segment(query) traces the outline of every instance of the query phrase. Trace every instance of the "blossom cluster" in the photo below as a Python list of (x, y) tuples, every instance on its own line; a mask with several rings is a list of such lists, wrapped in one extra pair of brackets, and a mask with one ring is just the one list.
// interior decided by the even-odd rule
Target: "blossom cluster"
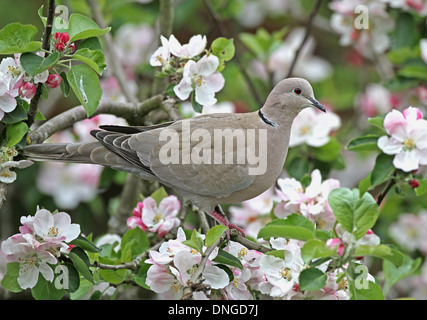
[[(208, 290), (197, 291), (192, 294), (195, 299), (209, 299), (245, 300), (254, 299), (252, 292), (257, 291), (266, 296), (278, 299), (299, 299), (316, 298), (337, 300), (342, 299), (348, 299), (347, 287), (345, 281), (336, 282), (338, 272), (329, 274), (329, 279), (325, 287), (318, 291), (310, 292), (299, 292), (298, 276), (306, 267), (301, 255), (302, 242), (295, 240), (288, 240), (280, 238), (270, 240), (273, 249), (284, 251), (284, 257), (280, 258), (249, 249), (238, 243), (231, 241), (224, 250), (235, 257), (240, 261), (243, 268), (230, 267), (231, 278), (219, 263), (214, 261), (218, 254), (217, 248), (209, 256), (205, 267), (202, 272), (203, 284), (209, 286)], [(202, 257), (201, 253), (184, 244), (186, 239), (184, 231), (179, 227), (177, 238), (162, 244), (158, 251), (149, 251), (149, 259), (144, 262), (152, 264), (147, 273), (146, 284), (155, 292), (167, 299), (177, 299), (182, 298), (187, 282), (196, 271), (200, 263)], [(325, 271), (328, 264), (320, 266)]]
[(172, 70), (179, 69), (180, 81), (174, 88), (174, 92), (179, 99), (184, 100), (188, 99), (191, 93), (195, 91), (195, 101), (201, 105), (212, 105), (216, 103), (215, 94), (223, 88), (225, 80), (221, 73), (217, 71), (220, 62), (217, 56), (209, 53), (200, 58), (200, 56), (206, 48), (207, 42), (206, 36), (197, 35), (190, 38), (189, 43), (182, 45), (172, 34), (168, 39), (161, 35), (161, 45), (153, 54), (150, 59), (151, 66), (158, 66), (162, 67), (162, 71), (167, 74), (171, 74)]
[[(57, 74), (49, 74), (49, 70), (46, 70), (34, 76), (31, 76), (26, 73), (20, 62), (20, 58), (21, 54), (15, 54), (14, 58), (10, 57), (4, 58), (0, 63), (0, 120), (4, 117), (5, 113), (9, 113), (15, 110), (17, 103), (16, 98), (19, 97), (28, 102), (33, 98), (36, 92), (36, 84), (43, 83), (51, 88), (55, 88), (59, 86), (61, 82), (61, 77)], [(38, 52), (37, 54), (42, 57), (46, 56), (44, 52)]]
[(34, 216), (26, 216), (21, 217), (20, 233), (14, 235), (2, 242), (0, 250), (5, 257), (5, 262), (19, 262), (19, 275), (17, 279), (19, 286), (23, 289), (32, 288), (36, 285), (40, 272), (46, 280), (52, 282), (54, 278), (54, 273), (50, 265), (54, 265), (58, 263), (58, 258), (62, 252), (69, 252), (72, 246), (68, 245), (67, 243), (77, 238), (80, 233), (80, 225), (71, 223), (70, 215), (64, 212), (52, 213), (45, 209), (38, 209)]

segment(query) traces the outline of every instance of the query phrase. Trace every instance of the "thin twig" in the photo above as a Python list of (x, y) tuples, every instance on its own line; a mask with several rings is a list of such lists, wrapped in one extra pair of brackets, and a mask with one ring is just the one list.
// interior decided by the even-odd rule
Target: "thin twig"
[(379, 196), (378, 195), (377, 202), (378, 206), (380, 206), (382, 202), (388, 193), (395, 184), (396, 182), (395, 175), (396, 177), (396, 170), (393, 174), (393, 176)]
[[(247, 71), (245, 66), (242, 63), (240, 59), (237, 53), (233, 56), (247, 84), (253, 97), (257, 104), (261, 107), (264, 103), (257, 91), (254, 84)], [(231, 36), (222, 22), (220, 16), (219, 18), (217, 14), (208, 0), (202, 0), (205, 6), (215, 25), (218, 29), (221, 35), (227, 38), (231, 38)], [(236, 42), (240, 40), (237, 37)]]
[(296, 52), (293, 60), (290, 67), (287, 75), (286, 78), (289, 78), (292, 74), (299, 57), (300, 54), (304, 46), (310, 35), (312, 28), (315, 16), (317, 15), (319, 9), (322, 2), (322, 0), (317, 0), (317, 1), (313, 10), (312, 11), (306, 26), (305, 30), (305, 34), (303, 40), (300, 45)]
[[(50, 41), (52, 30), (55, 11), (55, 0), (49, 0), (48, 10), (48, 14), (46, 22), (46, 25), (43, 36), (42, 49), (45, 51), (49, 51), (50, 47)], [(30, 127), (34, 122), (37, 114), (39, 101), (42, 94), (43, 83), (39, 83), (36, 88), (36, 92), (30, 103), (29, 109), (27, 113), (27, 117), (26, 124)]]
[[(129, 102), (136, 102), (137, 100), (135, 96), (131, 93), (130, 88), (128, 81), (124, 72), (124, 69), (119, 58), (118, 57), (113, 39), (111, 33), (106, 33), (104, 36), (105, 44), (105, 48), (104, 52), (107, 58), (108, 64), (111, 68), (112, 72), (116, 78), (124, 95)], [(99, 7), (97, 0), (87, 0), (88, 4), (91, 9), (93, 16), (94, 21), (98, 24), (100, 28), (105, 29), (106, 25)]]

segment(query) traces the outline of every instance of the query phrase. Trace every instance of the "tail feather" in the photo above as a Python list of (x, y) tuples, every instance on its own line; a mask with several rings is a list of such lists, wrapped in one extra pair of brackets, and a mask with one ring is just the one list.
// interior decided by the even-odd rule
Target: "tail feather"
[[(63, 143), (50, 143), (48, 144), (39, 144), (26, 146), (23, 150), (23, 156), (29, 160), (42, 161), (53, 161), (66, 162), (81, 163), (94, 164), (90, 158), (90, 154), (89, 150), (90, 146), (87, 146), (87, 143), (77, 143), (73, 144)], [(89, 153), (83, 152), (79, 152), (79, 149), (85, 150), (85, 147)]]

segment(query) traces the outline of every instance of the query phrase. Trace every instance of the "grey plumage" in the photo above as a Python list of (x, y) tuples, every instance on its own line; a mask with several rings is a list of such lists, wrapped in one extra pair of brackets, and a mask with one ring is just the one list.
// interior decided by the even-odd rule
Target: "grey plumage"
[[(211, 114), (152, 126), (140, 127), (103, 126), (91, 132), (97, 141), (66, 144), (43, 144), (26, 146), (23, 150), (23, 156), (32, 160), (56, 161), (97, 164), (128, 172), (148, 180), (156, 180), (176, 190), (177, 194), (191, 202), (206, 213), (211, 214), (217, 205), (224, 203), (239, 203), (257, 196), (272, 186), (282, 171), (288, 148), (291, 125), (294, 118), (305, 107), (314, 106), (324, 111), (323, 107), (314, 99), (312, 88), (306, 80), (298, 78), (291, 78), (280, 81), (269, 95), (260, 113), (256, 112), (232, 114)], [(213, 137), (217, 129), (240, 129), (246, 133), (251, 130), (265, 129), (267, 140), (266, 153), (258, 156), (267, 163), (266, 172), (260, 175), (249, 175), (252, 163), (226, 163), (227, 154), (235, 158), (248, 150), (248, 146), (233, 145), (233, 149), (215, 155), (223, 160), (221, 164), (211, 163), (183, 163), (182, 158), (180, 163), (164, 163), (159, 155), (168, 142), (159, 138), (168, 130), (175, 132), (182, 138), (185, 126), (191, 127), (191, 135), (202, 129)], [(192, 152), (210, 144), (212, 160), (216, 151), (213, 147), (213, 140), (201, 142), (196, 139), (190, 141), (189, 149), (182, 141), (174, 147), (181, 152), (186, 150)], [(255, 147), (265, 144), (265, 141), (258, 141), (259, 137), (255, 137)]]

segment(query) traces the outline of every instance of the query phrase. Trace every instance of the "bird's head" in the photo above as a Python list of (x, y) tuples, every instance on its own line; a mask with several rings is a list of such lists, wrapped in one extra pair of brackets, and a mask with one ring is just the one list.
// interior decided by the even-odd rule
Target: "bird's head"
[(321, 111), (326, 112), (324, 106), (317, 101), (314, 97), (313, 90), (310, 84), (307, 80), (300, 78), (286, 78), (288, 79), (281, 80), (275, 87), (271, 93), (276, 96), (277, 101), (283, 109), (289, 112), (296, 111), (296, 113), (303, 109), (307, 107), (315, 107)]

